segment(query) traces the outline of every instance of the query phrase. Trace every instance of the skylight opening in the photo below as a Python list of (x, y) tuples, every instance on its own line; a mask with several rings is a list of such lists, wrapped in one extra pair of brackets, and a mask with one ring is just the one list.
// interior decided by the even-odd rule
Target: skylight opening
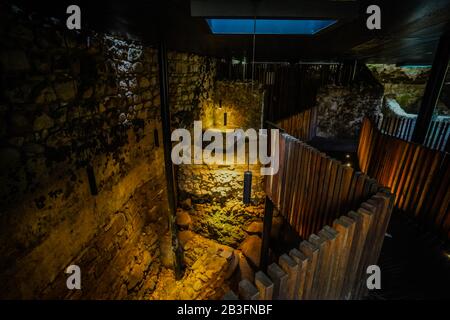
[(214, 18), (206, 20), (213, 34), (253, 34), (255, 28), (255, 34), (278, 35), (313, 35), (324, 29), (329, 27), (337, 22), (337, 20), (296, 20), (274, 19), (256, 19), (256, 27), (254, 24), (254, 19), (235, 19)]

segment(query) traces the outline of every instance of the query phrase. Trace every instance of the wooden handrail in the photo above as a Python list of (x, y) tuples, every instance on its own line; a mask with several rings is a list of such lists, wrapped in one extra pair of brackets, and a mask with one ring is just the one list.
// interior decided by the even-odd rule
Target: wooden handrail
[(306, 240), (311, 234), (320, 230), (324, 225), (332, 223), (334, 219), (351, 210), (357, 209), (361, 202), (366, 200), (372, 195), (376, 193), (379, 187), (376, 181), (350, 167), (346, 166), (322, 153), (302, 141), (284, 133), (280, 135), (279, 147), (280, 151), (279, 169), (276, 175), (266, 177), (266, 193), (276, 207), (300, 236)]
[(358, 153), (359, 164), (362, 171), (374, 178), (383, 186), (390, 188), (395, 195), (395, 205), (398, 210), (420, 220), (423, 226), (426, 226), (442, 235), (444, 239), (450, 239), (450, 168), (449, 164), (450, 160), (449, 153), (431, 149), (425, 146), (404, 140), (388, 134), (372, 120), (366, 118), (363, 122), (359, 140)]

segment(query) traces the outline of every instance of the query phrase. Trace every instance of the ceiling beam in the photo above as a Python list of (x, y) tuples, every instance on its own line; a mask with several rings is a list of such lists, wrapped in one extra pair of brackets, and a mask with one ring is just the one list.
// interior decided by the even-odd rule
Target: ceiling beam
[(325, 18), (344, 19), (353, 18), (358, 15), (358, 4), (353, 1), (329, 1), (307, 0), (302, 1), (294, 0), (281, 1), (273, 0), (219, 0), (215, 1), (207, 0), (191, 0), (191, 16), (196, 17), (229, 17), (239, 17), (243, 18), (247, 17), (274, 18), (310, 18), (321, 19)]

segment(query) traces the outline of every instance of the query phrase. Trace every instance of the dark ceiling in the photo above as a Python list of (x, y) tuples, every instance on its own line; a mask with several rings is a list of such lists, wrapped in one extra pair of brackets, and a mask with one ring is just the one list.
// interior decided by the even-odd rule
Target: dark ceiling
[[(361, 0), (350, 1), (342, 0), (277, 0), (195, 0), (193, 13), (201, 16), (191, 16), (191, 0), (146, 1), (142, 0), (81, 0), (39, 1), (9, 0), (23, 8), (62, 19), (66, 19), (65, 8), (70, 4), (79, 4), (82, 12), (82, 28), (95, 30), (130, 36), (151, 44), (156, 43), (161, 36), (165, 37), (169, 49), (191, 52), (227, 58), (232, 57), (241, 58), (245, 55), (249, 56), (252, 51), (252, 35), (212, 35), (203, 16), (278, 17), (290, 17), (305, 18), (309, 17), (336, 18), (340, 20), (338, 24), (313, 36), (280, 36), (256, 35), (256, 61), (332, 61), (357, 58), (368, 62), (418, 64), (431, 64), (439, 36), (450, 29), (450, 0), (381, 0), (377, 1)], [(375, 3), (381, 7), (382, 30), (368, 30), (366, 26), (366, 7)]]

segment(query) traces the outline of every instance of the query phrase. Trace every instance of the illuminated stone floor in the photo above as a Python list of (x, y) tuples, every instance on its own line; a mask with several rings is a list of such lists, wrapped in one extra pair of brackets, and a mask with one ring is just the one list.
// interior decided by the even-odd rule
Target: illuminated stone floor
[(180, 235), (181, 243), (184, 249), (186, 268), (183, 278), (179, 281), (175, 280), (175, 276), (173, 270), (163, 268), (159, 274), (158, 283), (155, 290), (152, 294), (145, 298), (158, 300), (163, 299), (183, 300), (200, 299), (220, 299), (229, 288), (226, 282), (236, 268), (235, 258), (232, 248), (220, 244), (189, 231), (182, 231)]

